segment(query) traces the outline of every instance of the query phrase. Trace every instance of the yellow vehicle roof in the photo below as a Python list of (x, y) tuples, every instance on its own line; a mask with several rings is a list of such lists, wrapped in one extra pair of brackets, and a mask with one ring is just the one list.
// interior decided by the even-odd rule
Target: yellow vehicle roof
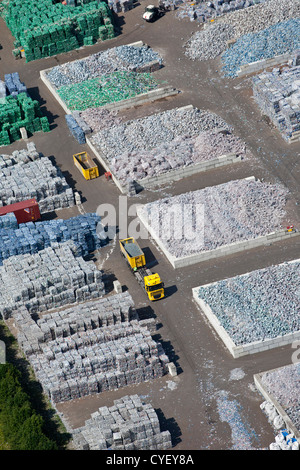
[(160, 276), (156, 273), (145, 277), (146, 284), (148, 285), (152, 285), (158, 282), (160, 282)]

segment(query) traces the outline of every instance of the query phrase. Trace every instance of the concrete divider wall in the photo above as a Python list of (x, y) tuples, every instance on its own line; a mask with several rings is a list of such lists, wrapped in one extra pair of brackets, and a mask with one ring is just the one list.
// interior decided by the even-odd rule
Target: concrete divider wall
[(138, 185), (144, 188), (152, 188), (161, 184), (164, 184), (179, 180), (186, 177), (191, 176), (198, 173), (203, 172), (226, 165), (228, 165), (242, 161), (242, 157), (233, 153), (229, 154), (223, 155), (209, 161), (201, 162), (178, 169), (172, 170), (157, 176), (142, 179), (137, 181)]
[(236, 345), (226, 331), (222, 326), (208, 304), (198, 297), (198, 287), (192, 289), (193, 298), (204, 314), (209, 322), (234, 358), (238, 358), (246, 355), (253, 354), (275, 348), (284, 346), (292, 343), (297, 340), (300, 340), (300, 331), (288, 334), (274, 338), (257, 341), (243, 345)]
[(287, 53), (274, 57), (275, 58), (264, 59), (244, 65), (241, 66), (238, 72), (238, 77), (242, 77), (248, 74), (254, 73), (270, 67), (278, 65), (283, 64), (288, 61), (291, 57), (291, 53)]

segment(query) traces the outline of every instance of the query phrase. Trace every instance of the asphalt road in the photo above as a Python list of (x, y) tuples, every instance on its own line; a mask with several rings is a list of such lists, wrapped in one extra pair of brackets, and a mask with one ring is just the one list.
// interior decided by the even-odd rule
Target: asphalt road
[[(176, 271), (151, 240), (142, 240), (140, 244), (146, 250), (150, 260), (156, 260), (157, 268), (167, 287), (167, 297), (159, 302), (151, 305), (120, 257), (117, 240), (104, 249), (98, 262), (104, 271), (120, 281), (124, 289), (128, 289), (141, 313), (156, 316), (158, 325), (157, 337), (178, 369), (177, 377), (166, 376), (159, 380), (58, 405), (57, 408), (71, 427), (81, 426), (99, 406), (110, 406), (115, 398), (132, 393), (139, 393), (157, 409), (161, 417), (163, 427), (171, 431), (175, 450), (266, 448), (274, 439), (274, 431), (259, 407), (263, 398), (254, 387), (253, 374), (290, 364), (293, 350), (289, 346), (237, 359), (233, 359), (193, 301), (191, 291), (192, 287), (300, 257), (300, 240), (295, 239), (184, 268)], [(254, 155), (255, 160), (193, 176), (162, 188), (142, 192), (128, 201), (128, 205), (155, 200), (166, 195), (173, 195), (242, 177), (254, 175), (271, 182), (280, 181), (290, 189), (291, 196), (287, 223), (296, 223), (299, 219), (299, 188), (300, 174), (299, 143), (287, 145), (277, 132), (262, 118), (251, 97), (251, 82), (249, 78), (226, 80), (221, 77), (219, 60), (202, 63), (193, 62), (185, 57), (182, 45), (198, 28), (198, 24), (185, 20), (176, 20), (174, 12), (170, 12), (153, 24), (144, 23), (141, 18), (144, 7), (144, 3), (119, 17), (120, 35), (112, 40), (55, 57), (44, 59), (26, 64), (23, 60), (15, 60), (12, 55), (13, 39), (2, 20), (0, 20), (0, 42), (4, 48), (0, 52), (0, 75), (17, 71), (27, 86), (32, 97), (40, 100), (45, 114), (50, 118), (51, 132), (47, 134), (39, 133), (29, 140), (35, 141), (38, 150), (53, 158), (69, 181), (82, 196), (84, 212), (95, 211), (100, 204), (112, 203), (118, 212), (120, 194), (114, 183), (106, 181), (102, 169), (100, 178), (87, 183), (73, 166), (72, 154), (89, 147), (79, 146), (68, 130), (63, 110), (40, 79), (39, 71), (114, 46), (142, 40), (163, 56), (165, 65), (155, 76), (180, 90), (178, 96), (139, 107), (123, 113), (129, 118), (146, 115), (162, 110), (189, 104), (216, 112), (234, 127), (234, 132), (246, 142)], [(24, 143), (20, 141), (0, 150), (4, 154), (23, 147)], [(68, 217), (76, 214), (76, 209), (59, 213), (58, 217)]]

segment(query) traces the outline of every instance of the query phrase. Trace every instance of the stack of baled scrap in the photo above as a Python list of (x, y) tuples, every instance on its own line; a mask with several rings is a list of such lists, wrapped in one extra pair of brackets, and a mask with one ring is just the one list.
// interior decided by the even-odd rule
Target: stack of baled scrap
[(9, 144), (21, 138), (20, 128), (24, 127), (28, 133), (32, 134), (39, 131), (48, 132), (50, 129), (48, 119), (47, 117), (42, 115), (38, 100), (32, 100), (25, 91), (18, 92), (13, 86), (13, 82), (8, 80), (7, 83), (10, 88), (11, 93), (4, 97), (1, 104), (0, 115), (0, 146)]
[(79, 302), (102, 296), (105, 292), (101, 271), (97, 270), (95, 266), (87, 262), (81, 257), (75, 256), (77, 246), (69, 241), (62, 244), (44, 249), (35, 254), (26, 254), (14, 256), (4, 260), (0, 270), (0, 277), (3, 288), (0, 295), (0, 314), (5, 319), (10, 318), (24, 306), (32, 315), (76, 302)]
[(116, 325), (122, 322), (128, 322), (139, 319), (137, 313), (134, 307), (133, 299), (127, 291), (120, 294), (116, 294), (112, 296), (95, 299), (83, 303), (77, 304), (52, 312), (44, 313), (36, 321), (24, 306), (18, 312), (14, 314), (14, 321), (18, 332), (17, 336), (18, 342), (27, 357), (33, 354), (37, 354), (42, 352), (41, 345), (62, 337), (68, 337), (74, 334), (93, 329), (98, 328)]
[(58, 219), (40, 222), (30, 222), (18, 225), (14, 222), (15, 214), (10, 214), (0, 217), (0, 264), (2, 264), (3, 260), (11, 256), (29, 253), (32, 254), (49, 247), (69, 240), (73, 241), (77, 248), (75, 255), (80, 256), (85, 256), (101, 247), (101, 241), (97, 235), (96, 231), (97, 227), (101, 222), (101, 217), (91, 213), (77, 216), (66, 220)]
[(109, 39), (114, 37), (113, 17), (109, 8), (105, 2), (101, 2), (89, 0), (84, 2), (80, 0), (76, 5), (71, 3), (65, 4), (48, 0), (41, 2), (35, 2), (32, 0), (16, 0), (12, 1), (2, 1), (2, 16), (15, 39), (15, 47), (19, 48), (23, 47), (27, 62), (44, 57), (51, 56), (72, 50), (82, 46), (95, 43), (98, 39), (103, 40)]
[(72, 432), (73, 442), (77, 450), (123, 450), (127, 451), (132, 450), (167, 450), (172, 448), (172, 443), (170, 431), (161, 431), (160, 423), (156, 412), (150, 403), (147, 403), (137, 395), (131, 395), (114, 400), (114, 405), (110, 407), (104, 406), (95, 411), (82, 427), (76, 429)]
[(290, 68), (286, 68), (281, 71), (275, 68), (272, 72), (265, 72), (253, 78), (253, 96), (262, 113), (268, 116), (272, 122), (279, 130), (284, 139), (288, 140), (292, 138), (300, 131), (300, 65)]
[[(6, 165), (3, 165), (0, 171), (1, 180), (0, 197), (0, 205), (8, 205), (28, 199), (35, 198), (39, 204), (40, 212), (43, 213), (74, 206), (75, 204), (73, 190), (68, 185), (59, 168), (54, 165), (50, 159), (27, 148), (23, 151), (15, 152), (8, 158), (2, 158)], [(28, 151), (27, 159), (25, 154)]]
[(134, 0), (108, 0), (108, 5), (112, 11), (116, 13), (125, 12), (131, 10), (134, 6)]
[[(52, 403), (67, 401), (91, 394), (104, 392), (162, 377), (168, 370), (168, 358), (161, 345), (154, 340), (147, 326), (135, 319), (130, 319), (132, 306), (131, 299), (125, 299), (125, 309), (119, 302), (105, 304), (97, 301), (76, 305), (68, 308), (66, 314), (62, 311), (50, 315), (46, 314), (35, 324), (27, 318), (25, 329), (21, 316), (26, 319), (26, 313), (19, 311), (14, 314), (18, 325), (22, 325), (18, 340), (35, 372), (36, 376)], [(113, 296), (108, 302), (114, 302)], [(104, 311), (104, 322), (101, 312)]]

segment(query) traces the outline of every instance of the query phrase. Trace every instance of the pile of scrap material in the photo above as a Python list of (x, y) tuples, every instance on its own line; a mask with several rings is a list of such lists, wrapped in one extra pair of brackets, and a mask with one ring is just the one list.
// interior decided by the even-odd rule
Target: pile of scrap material
[[(145, 204), (140, 212), (142, 219), (146, 221), (155, 236), (164, 246), (173, 257), (179, 258), (213, 250), (239, 242), (257, 238), (281, 229), (286, 212), (286, 206), (288, 192), (285, 187), (279, 184), (269, 184), (250, 178), (230, 182), (162, 199)], [(176, 215), (171, 225), (170, 219), (173, 215), (173, 208)], [(185, 223), (188, 216), (189, 224)]]
[(196, 20), (200, 23), (206, 23), (234, 11), (244, 9), (263, 3), (268, 0), (215, 0), (199, 2), (191, 5), (186, 3), (182, 4), (182, 0), (162, 0), (161, 4), (167, 6), (171, 4), (178, 6), (177, 18), (188, 18), (192, 21)]
[[(211, 24), (206, 28), (194, 33), (184, 46), (186, 55), (193, 60), (198, 60), (203, 61), (216, 58), (228, 48), (228, 41), (241, 38), (243, 44), (243, 35), (247, 38), (250, 33), (257, 33), (275, 25), (299, 18), (300, 14), (300, 3), (293, 0), (287, 0), (283, 2), (280, 0), (268, 0), (260, 4), (247, 8), (234, 11), (218, 18), (217, 22)], [(260, 54), (264, 46), (259, 43), (260, 38), (265, 41), (268, 39), (263, 36), (255, 36), (251, 36), (252, 40), (258, 41), (255, 46), (259, 48), (257, 53)], [(274, 41), (274, 54), (282, 53), (283, 41), (279, 38), (280, 48), (277, 48), (277, 37)], [(291, 33), (297, 33), (296, 29), (292, 29)], [(281, 34), (280, 28), (277, 33)], [(291, 42), (291, 38), (289, 38), (289, 45)], [(293, 39), (297, 40), (297, 36)]]
[(111, 127), (100, 130), (91, 136), (91, 141), (96, 148), (109, 160), (118, 155), (143, 151), (148, 151), (157, 147), (160, 145), (172, 142), (176, 137), (185, 135), (194, 136), (200, 132), (212, 130), (230, 132), (232, 129), (221, 117), (215, 114), (204, 110), (200, 110), (191, 106), (181, 108), (177, 108), (151, 115), (146, 117), (119, 123)]

